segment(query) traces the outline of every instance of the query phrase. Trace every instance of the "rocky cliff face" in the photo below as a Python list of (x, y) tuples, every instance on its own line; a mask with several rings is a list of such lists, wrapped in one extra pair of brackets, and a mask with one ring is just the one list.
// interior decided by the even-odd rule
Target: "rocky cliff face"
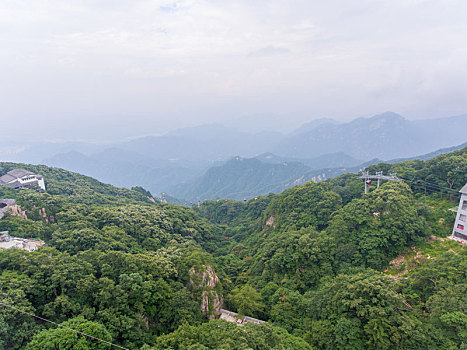
[(198, 267), (192, 267), (189, 272), (190, 276), (190, 282), (194, 288), (201, 291), (201, 310), (208, 319), (214, 319), (218, 317), (223, 303), (223, 297), (220, 291), (220, 281), (218, 277), (211, 266), (207, 265), (202, 265)]
[(16, 205), (10, 205), (8, 209), (8, 213), (9, 212), (11, 216), (16, 216), (24, 219), (28, 219), (27, 214), (27, 213), (25, 210), (23, 211), (20, 206), (15, 204)]
[(275, 219), (275, 217), (274, 216), (270, 216), (266, 221), (266, 226), (275, 227), (274, 225)]
[[(16, 216), (25, 219), (34, 218), (34, 215), (36, 215), (36, 209), (37, 211), (37, 215), (44, 220), (47, 225), (50, 222), (54, 222), (55, 218), (46, 214), (45, 208), (35, 208), (34, 206), (32, 210), (23, 210), (14, 200), (10, 200), (9, 204), (3, 208), (2, 212), (0, 215), (0, 219), (3, 218), (3, 213), (8, 212), (12, 216)], [(7, 203), (5, 199), (2, 203)], [(29, 213), (29, 218), (28, 216)]]

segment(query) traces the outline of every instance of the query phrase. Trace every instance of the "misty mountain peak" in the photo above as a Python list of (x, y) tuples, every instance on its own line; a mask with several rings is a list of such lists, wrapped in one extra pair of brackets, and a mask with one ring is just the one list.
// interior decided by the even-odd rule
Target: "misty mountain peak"
[(328, 118), (319, 118), (307, 123), (306, 123), (302, 125), (297, 129), (292, 132), (291, 135), (296, 135), (306, 133), (314, 130), (323, 126), (335, 125), (339, 123), (335, 120)]
[(400, 115), (396, 113), (388, 111), (381, 114), (376, 115), (370, 118), (370, 120), (378, 121), (386, 123), (389, 122), (403, 122), (407, 121), (407, 119)]
[(395, 113), (391, 112), (387, 112), (382, 114), (374, 116), (368, 119), (369, 124), (368, 126), (368, 130), (371, 131), (380, 129), (385, 128), (385, 129), (390, 128), (397, 128), (401, 127), (407, 123), (408, 123), (407, 119)]

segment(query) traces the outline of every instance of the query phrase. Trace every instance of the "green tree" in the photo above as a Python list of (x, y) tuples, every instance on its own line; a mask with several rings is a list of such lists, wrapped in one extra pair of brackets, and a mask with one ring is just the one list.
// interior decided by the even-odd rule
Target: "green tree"
[[(107, 343), (95, 340), (62, 327), (58, 327), (45, 330), (35, 335), (31, 342), (26, 346), (25, 350), (53, 350), (57, 349), (78, 350), (98, 350), (111, 349), (111, 345)], [(103, 340), (108, 342), (112, 342), (112, 338), (110, 334), (104, 326), (96, 322), (88, 321), (81, 317), (77, 317), (61, 324), (61, 325)]]
[(386, 183), (378, 189), (371, 192), (360, 199), (355, 199), (337, 212), (331, 221), (328, 230), (336, 244), (336, 257), (341, 264), (356, 265), (362, 265), (375, 268), (382, 268), (390, 259), (398, 254), (406, 247), (417, 242), (429, 233), (425, 228), (424, 218), (419, 215), (416, 209), (410, 188), (402, 183)]
[(309, 182), (304, 185), (291, 188), (276, 196), (271, 202), (264, 213), (264, 222), (269, 219), (274, 218), (273, 228), (274, 227), (283, 231), (288, 230), (297, 230), (311, 226), (320, 230), (326, 227), (329, 219), (331, 215), (342, 206), (342, 200), (338, 194), (333, 192), (330, 184), (322, 182), (320, 183)]
[(204, 349), (227, 350), (244, 350), (248, 349), (267, 350), (284, 350), (288, 349), (301, 350), (311, 350), (311, 346), (302, 339), (291, 335), (283, 329), (266, 324), (257, 325), (249, 323), (241, 327), (235, 324), (222, 321), (211, 321), (197, 326), (185, 324), (171, 334), (165, 335), (158, 338), (154, 350), (165, 350), (169, 349), (178, 350), (199, 350)]
[(273, 323), (282, 327), (290, 332), (297, 331), (304, 328), (305, 323), (309, 318), (306, 312), (306, 298), (296, 291), (285, 288), (279, 288), (270, 299), (272, 306), (270, 313), (270, 318)]
[[(410, 308), (402, 295), (398, 293), (396, 282), (389, 277), (370, 271), (366, 273), (355, 273), (351, 275), (341, 274), (323, 284), (318, 290), (311, 292), (306, 295), (309, 302), (309, 313), (312, 319), (312, 333), (315, 326), (321, 334), (323, 322), (330, 322), (332, 333), (332, 342), (324, 346), (325, 349), (390, 349), (394, 348), (417, 349), (420, 345), (429, 348), (428, 340), (421, 330), (421, 323), (409, 313)], [(321, 341), (312, 335), (308, 337), (314, 346), (322, 346)]]
[(229, 298), (234, 306), (236, 307), (237, 311), (240, 315), (256, 316), (256, 315), (264, 310), (265, 306), (262, 301), (262, 297), (260, 293), (255, 290), (251, 285), (246, 284), (240, 287), (233, 289)]
[[(22, 349), (31, 338), (36, 333), (40, 330), (40, 326), (38, 326), (30, 316), (0, 304), (0, 349)], [(36, 311), (27, 298), (26, 294), (23, 290), (18, 288), (19, 289), (9, 289), (5, 291), (0, 290), (0, 302), (7, 305), (9, 305), (26, 312), (33, 313)]]
[(279, 284), (285, 275), (290, 279), (289, 286), (297, 289), (303, 292), (316, 285), (321, 277), (333, 274), (333, 267), (335, 251), (335, 245), (333, 239), (324, 232), (318, 232), (312, 227), (298, 231), (293, 231), (281, 232), (271, 236), (263, 243), (255, 257), (257, 261), (255, 268), (255, 272), (261, 274), (261, 278), (265, 280), (272, 280)]

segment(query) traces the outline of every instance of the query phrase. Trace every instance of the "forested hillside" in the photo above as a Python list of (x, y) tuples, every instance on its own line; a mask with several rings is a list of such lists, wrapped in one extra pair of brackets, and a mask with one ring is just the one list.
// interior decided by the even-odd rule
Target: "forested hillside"
[[(94, 143), (78, 142), (41, 142), (31, 143), (0, 139), (0, 153), (4, 160), (8, 160), (53, 166), (84, 174), (113, 185), (125, 187), (143, 186), (155, 194), (164, 192), (188, 202), (200, 199), (230, 198), (235, 199), (282, 191), (298, 180), (297, 185), (307, 181), (330, 178), (349, 172), (358, 172), (362, 167), (362, 163), (381, 159), (389, 162), (392, 158), (433, 156), (437, 149), (449, 147), (465, 142), (465, 136), (457, 131), (467, 128), (467, 116), (414, 121), (408, 120), (397, 114), (388, 112), (368, 118), (360, 118), (344, 123), (325, 119), (312, 121), (287, 134), (269, 131), (257, 132), (242, 132), (232, 127), (215, 124), (173, 130), (163, 135), (138, 138), (130, 141)], [(261, 161), (244, 168), (243, 172), (229, 160), (237, 155), (245, 159), (253, 158)], [(229, 176), (232, 172), (239, 177), (232, 180)], [(251, 169), (255, 171), (255, 177), (247, 172)], [(145, 130), (144, 135), (156, 131)], [(283, 165), (284, 161), (289, 164), (286, 169)], [(221, 178), (219, 182), (208, 184)]]
[[(191, 181), (167, 188), (168, 192), (178, 198), (184, 199), (181, 203), (195, 203), (199, 200), (227, 198), (240, 200), (270, 193), (279, 193), (294, 186), (303, 184), (310, 181), (322, 181), (339, 176), (346, 173), (358, 173), (371, 165), (379, 164), (383, 161), (375, 159), (363, 163), (349, 157), (342, 153), (335, 153), (311, 159), (302, 159), (282, 157), (267, 153), (253, 158), (244, 158), (237, 156), (220, 165), (209, 168), (204, 174)], [(389, 160), (387, 164), (392, 164), (415, 160), (429, 160), (437, 156), (465, 148), (466, 143), (458, 146), (445, 149), (441, 149), (434, 152), (407, 159)], [(385, 166), (384, 170), (391, 169)]]
[(260, 194), (272, 192), (278, 193), (294, 185), (293, 180), (299, 178), (304, 174), (312, 170), (307, 166), (298, 162), (285, 162), (277, 164), (265, 163), (255, 158), (243, 158), (237, 156), (222, 165), (208, 169), (204, 175), (192, 182), (175, 186), (167, 191), (178, 198), (182, 198), (192, 201), (207, 199), (211, 199), (228, 198), (240, 200), (244, 198), (250, 198)]
[(0, 174), (2, 175), (15, 168), (21, 168), (42, 175), (46, 178), (47, 192), (50, 195), (54, 195), (59, 196), (69, 202), (81, 203), (86, 202), (90, 204), (111, 204), (118, 200), (125, 203), (138, 202), (150, 202), (147, 197), (139, 192), (104, 184), (92, 178), (58, 168), (54, 168), (41, 165), (30, 165), (4, 162), (0, 162)]
[[(288, 189), (282, 193), (256, 197), (248, 201), (220, 200), (207, 201), (194, 208), (166, 204), (151, 200), (142, 188), (132, 190), (118, 189), (81, 175), (54, 168), (0, 162), (0, 175), (13, 168), (24, 168), (44, 175), (47, 190), (0, 188), (0, 198), (14, 198), (28, 218), (8, 214), (0, 222), (0, 231), (8, 230), (12, 236), (43, 239), (48, 245), (32, 252), (14, 249), (0, 250), (0, 349), (112, 349), (110, 345), (33, 318), (10, 307), (16, 308), (129, 349), (467, 349), (467, 302), (467, 248), (446, 238), (451, 231), (455, 215), (447, 209), (456, 205), (459, 190), (467, 181), (467, 148), (426, 161), (416, 160), (393, 164), (379, 164), (369, 167), (369, 171), (397, 172), (404, 182), (383, 182), (378, 189), (373, 182), (365, 195), (363, 181), (353, 174), (347, 174), (319, 183), (311, 182)], [(216, 319), (219, 303), (228, 310), (267, 321), (264, 325), (248, 324), (241, 326)]]

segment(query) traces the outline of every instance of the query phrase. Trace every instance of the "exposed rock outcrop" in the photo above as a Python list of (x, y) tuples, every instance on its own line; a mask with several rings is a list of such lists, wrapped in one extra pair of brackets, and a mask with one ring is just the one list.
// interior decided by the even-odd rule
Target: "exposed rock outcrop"
[(266, 221), (266, 226), (274, 227), (275, 218), (274, 216), (270, 216)]
[(10, 205), (8, 209), (8, 213), (9, 212), (11, 216), (16, 216), (24, 219), (28, 219), (27, 214), (27, 213), (25, 210), (23, 211), (20, 206), (15, 204), (16, 205)]
[(208, 319), (214, 319), (219, 317), (223, 302), (223, 297), (219, 285), (220, 280), (210, 265), (202, 265), (198, 267), (192, 267), (189, 272), (190, 276), (190, 282), (194, 288), (201, 291), (201, 310)]
[(0, 219), (2, 219), (7, 212), (11, 216), (15, 216), (24, 219), (34, 218), (36, 214), (37, 209), (37, 215), (44, 220), (46, 224), (55, 222), (55, 216), (48, 216), (46, 212), (45, 208), (39, 208), (33, 207), (32, 210), (24, 210), (18, 205), (14, 199), (0, 199)]
[(38, 215), (42, 218), (47, 219), (47, 214), (46, 216), (45, 208), (39, 208), (38, 211)]

